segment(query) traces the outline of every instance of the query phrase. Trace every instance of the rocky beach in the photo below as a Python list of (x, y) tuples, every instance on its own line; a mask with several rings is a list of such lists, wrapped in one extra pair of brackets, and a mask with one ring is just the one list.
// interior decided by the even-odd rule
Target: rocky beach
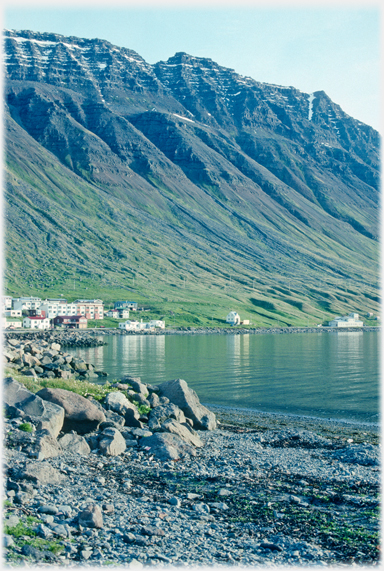
[(5, 341), (4, 413), (4, 561), (8, 565), (66, 566), (181, 567), (261, 566), (265, 567), (379, 565), (379, 503), (380, 481), (379, 426), (266, 413), (202, 405), (185, 380), (177, 379), (154, 386), (148, 379), (127, 376), (109, 385), (90, 382), (103, 373), (66, 353), (65, 346), (50, 337), (17, 337), (13, 332)]

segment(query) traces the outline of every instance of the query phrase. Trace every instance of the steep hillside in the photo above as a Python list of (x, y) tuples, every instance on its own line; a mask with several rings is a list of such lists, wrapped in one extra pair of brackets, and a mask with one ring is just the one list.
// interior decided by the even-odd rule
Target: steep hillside
[(99, 295), (106, 299), (130, 297), (160, 306), (172, 302), (195, 308), (195, 315), (222, 315), (225, 308), (247, 312), (255, 324), (319, 322), (335, 313), (376, 311), (378, 306), (379, 133), (348, 116), (323, 93), (305, 94), (296, 89), (260, 83), (206, 59), (179, 53), (167, 61), (150, 66), (136, 52), (101, 41), (30, 32), (6, 31), (5, 36), (6, 76), (6, 280), (8, 293), (79, 296)]

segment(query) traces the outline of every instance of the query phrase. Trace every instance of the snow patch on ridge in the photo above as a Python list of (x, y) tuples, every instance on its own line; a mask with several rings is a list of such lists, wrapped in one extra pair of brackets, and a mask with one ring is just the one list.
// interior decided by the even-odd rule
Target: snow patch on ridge
[(186, 117), (173, 113), (174, 116), (184, 120), (187, 121), (194, 123), (194, 121)]
[(308, 97), (309, 105), (308, 120), (310, 121), (312, 120), (313, 110), (313, 101), (315, 97), (313, 93), (310, 93)]

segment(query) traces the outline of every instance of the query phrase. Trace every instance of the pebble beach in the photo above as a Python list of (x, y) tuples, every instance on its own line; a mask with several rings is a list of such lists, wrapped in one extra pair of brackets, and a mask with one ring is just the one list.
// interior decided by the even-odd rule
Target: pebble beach
[[(22, 521), (30, 517), (64, 548), (60, 555), (43, 556), (35, 548), (25, 549), (23, 554), (40, 565), (93, 566), (114, 565), (126, 567), (158, 566), (162, 567), (283, 566), (379, 565), (378, 517), (379, 467), (377, 427), (312, 419), (294, 418), (211, 407), (220, 423), (215, 431), (198, 431), (205, 445), (193, 456), (177, 461), (160, 462), (144, 448), (128, 449), (122, 456), (106, 458), (95, 453), (85, 457), (66, 455), (44, 460), (63, 477), (58, 483), (20, 482), (20, 492), (8, 490), (9, 500), (19, 496), (6, 517)], [(99, 506), (102, 528), (89, 528), (80, 526), (75, 517), (90, 503)], [(9, 448), (5, 455), (5, 463), (15, 475), (27, 462), (26, 454)]]

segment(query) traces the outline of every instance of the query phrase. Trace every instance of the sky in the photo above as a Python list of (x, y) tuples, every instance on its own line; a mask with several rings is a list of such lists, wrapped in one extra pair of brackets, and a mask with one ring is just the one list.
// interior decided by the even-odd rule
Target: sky
[(208, 57), (223, 66), (262, 82), (295, 87), (306, 93), (323, 90), (348, 114), (382, 132), (380, 87), (381, 81), (381, 12), (378, 3), (349, 2), (291, 3), (270, 1), (267, 5), (259, 2), (196, 0), (192, 3), (153, 2), (141, 0), (140, 5), (129, 0), (104, 2), (81, 0), (66, 0), (65, 4), (57, 0), (53, 9), (53, 3), (14, 0), (5, 2), (3, 10), (3, 28), (57, 33), (88, 38), (102, 38), (114, 44), (135, 50), (150, 64), (167, 59), (177, 52), (186, 52), (195, 56)]

